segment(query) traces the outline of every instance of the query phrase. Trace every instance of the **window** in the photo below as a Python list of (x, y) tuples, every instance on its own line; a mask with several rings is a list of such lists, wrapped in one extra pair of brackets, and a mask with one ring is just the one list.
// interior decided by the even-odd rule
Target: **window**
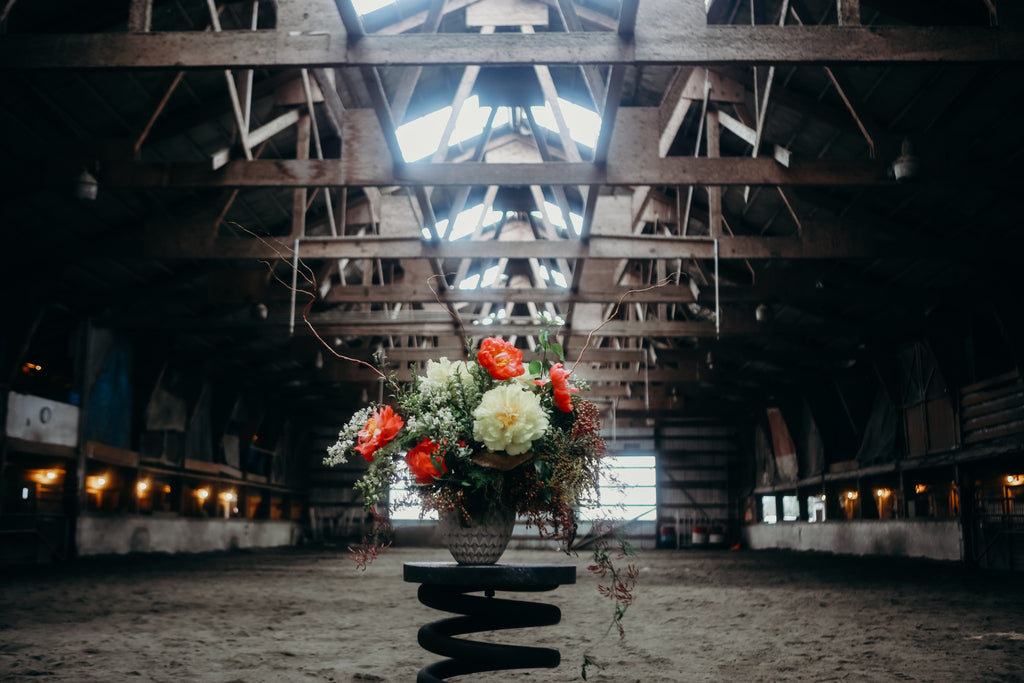
[(826, 496), (823, 494), (819, 495), (807, 497), (808, 522), (822, 522), (826, 520)]
[(585, 507), (581, 515), (584, 520), (606, 519), (656, 521), (656, 462), (655, 455), (629, 454), (607, 456), (603, 459), (600, 486), (600, 502), (599, 506)]
[(794, 521), (798, 520), (800, 516), (799, 505), (799, 501), (798, 497), (794, 495), (783, 496), (783, 521)]
[(778, 520), (775, 496), (762, 496), (762, 519), (764, 523), (772, 524), (776, 523)]
[[(585, 506), (581, 514), (583, 520), (611, 519), (622, 520), (656, 520), (656, 482), (655, 459), (654, 455), (605, 456), (600, 484), (600, 504), (596, 506)], [(420, 520), (420, 508), (418, 495), (399, 484), (392, 487), (390, 492), (391, 520)], [(423, 519), (437, 520), (436, 512), (424, 514)], [(401, 460), (397, 465), (400, 472), (404, 473), (405, 463)]]
[[(396, 462), (396, 468), (400, 475), (398, 483), (391, 487), (389, 497), (390, 519), (396, 521), (421, 520), (420, 498), (416, 492), (405, 487), (403, 483), (407, 476), (408, 467), (403, 458)], [(423, 512), (422, 519), (427, 520), (437, 520), (438, 516), (436, 511)]]

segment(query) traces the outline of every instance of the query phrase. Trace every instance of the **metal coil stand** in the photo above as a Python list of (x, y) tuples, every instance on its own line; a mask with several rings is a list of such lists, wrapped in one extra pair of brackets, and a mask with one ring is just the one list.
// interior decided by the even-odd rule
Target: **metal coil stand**
[[(544, 573), (524, 573), (523, 565), (503, 565), (484, 567), (449, 565), (456, 572), (424, 577), (417, 594), (421, 603), (432, 608), (461, 615), (432, 622), (419, 628), (418, 641), (425, 650), (449, 658), (424, 667), (417, 675), (417, 683), (441, 683), (451, 677), (481, 672), (527, 668), (556, 668), (560, 662), (560, 653), (556, 649), (480, 642), (455, 637), (478, 632), (555, 625), (562, 619), (560, 609), (554, 605), (493, 597), (495, 590), (520, 591), (549, 591), (575, 580), (574, 568), (560, 565), (558, 574), (547, 574), (548, 583), (543, 583)], [(412, 577), (406, 564), (406, 581), (418, 579)], [(486, 578), (479, 575), (481, 571), (487, 572)], [(479, 592), (485, 595), (467, 595)], [(545, 565), (529, 565), (534, 568)]]

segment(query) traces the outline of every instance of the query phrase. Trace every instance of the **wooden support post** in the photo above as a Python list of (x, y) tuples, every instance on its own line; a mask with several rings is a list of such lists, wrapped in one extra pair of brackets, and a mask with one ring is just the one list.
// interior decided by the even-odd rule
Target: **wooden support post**
[(152, 0), (132, 0), (129, 8), (128, 31), (133, 32), (149, 32), (151, 29), (152, 15)]
[[(305, 227), (307, 188), (302, 187), (293, 190), (292, 224), (291, 238), (297, 239), (305, 235)], [(308, 159), (310, 142), (311, 126), (310, 118), (307, 114), (301, 118), (298, 124), (296, 148), (296, 159)]]
[[(313, 102), (312, 91), (309, 74), (307, 68), (300, 71), (309, 120), (311, 124), (312, 135), (318, 161), (324, 159), (323, 151)], [(329, 187), (323, 188), (329, 225), (332, 236), (338, 235)]]
[(838, 25), (845, 25), (858, 26), (861, 24), (860, 9), (860, 0), (837, 0), (837, 5)]
[[(714, 240), (722, 237), (722, 186), (713, 185), (707, 187), (709, 207), (709, 233)], [(707, 157), (716, 158), (720, 157), (719, 142), (719, 124), (717, 111), (709, 110), (706, 116), (707, 138)]]
[[(241, 143), (246, 159), (250, 161), (253, 159), (248, 139), (248, 127), (246, 123), (243, 106), (234, 77), (230, 69), (225, 69), (224, 74)], [(215, 32), (222, 32), (219, 16), (219, 12), (214, 0), (207, 0), (212, 25)]]

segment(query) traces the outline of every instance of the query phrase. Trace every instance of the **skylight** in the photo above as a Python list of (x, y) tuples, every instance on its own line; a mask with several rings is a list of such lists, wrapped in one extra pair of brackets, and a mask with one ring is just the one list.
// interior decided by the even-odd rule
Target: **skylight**
[[(592, 149), (596, 146), (601, 124), (601, 118), (596, 112), (564, 99), (558, 98), (559, 107), (564, 117), (571, 136), (574, 141)], [(556, 133), (558, 129), (549, 102), (542, 107), (537, 106), (531, 107), (531, 112), (538, 124)]]
[[(405, 162), (417, 161), (429, 157), (438, 149), (445, 126), (451, 115), (452, 107), (447, 106), (399, 126), (395, 131)], [(449, 144), (454, 145), (476, 137), (483, 133), (490, 111), (490, 107), (480, 107), (478, 96), (473, 96), (466, 100), (458, 116)], [(509, 124), (511, 120), (510, 114), (507, 108), (502, 108), (496, 116), (493, 126), (498, 127)]]
[(389, 5), (393, 4), (393, 0), (352, 0), (352, 4), (356, 12), (359, 16), (363, 16)]
[[(447, 233), (450, 220), (444, 219), (437, 221), (436, 228), (438, 235), (444, 236), (446, 240), (453, 241), (471, 235), (479, 222), (481, 213), (485, 209), (482, 203), (461, 211), (456, 217), (451, 231)], [(483, 216), (482, 227), (490, 227), (498, 222), (507, 214), (491, 209)], [(425, 227), (422, 232), (425, 239), (430, 239), (430, 233)]]
[(564, 288), (568, 288), (568, 283), (564, 275), (559, 271), (553, 269), (549, 269), (544, 265), (540, 263), (539, 270), (540, 276), (544, 281), (553, 283), (556, 287)]
[(486, 269), (482, 275), (478, 273), (467, 277), (457, 284), (460, 290), (472, 290), (481, 287), (490, 287), (496, 284), (503, 273), (500, 267), (496, 265)]
[[(405, 162), (412, 162), (427, 158), (438, 149), (445, 126), (452, 112), (452, 107), (448, 106), (401, 125), (395, 130)], [(558, 102), (573, 141), (591, 148), (595, 147), (601, 124), (601, 119), (598, 113), (559, 97)], [(491, 108), (479, 106), (479, 97), (474, 95), (466, 100), (460, 112), (449, 144), (453, 145), (472, 139), (482, 134)], [(550, 104), (530, 108), (539, 126), (558, 132)], [(511, 124), (510, 108), (502, 107), (495, 117), (494, 129)]]
[[(562, 211), (560, 207), (550, 202), (545, 202), (545, 211), (551, 225), (557, 228), (565, 229), (566, 227)], [(570, 220), (572, 224), (573, 231), (577, 237), (582, 233), (583, 216), (570, 211)], [(531, 214), (540, 220), (541, 216), (540, 211), (535, 211)]]

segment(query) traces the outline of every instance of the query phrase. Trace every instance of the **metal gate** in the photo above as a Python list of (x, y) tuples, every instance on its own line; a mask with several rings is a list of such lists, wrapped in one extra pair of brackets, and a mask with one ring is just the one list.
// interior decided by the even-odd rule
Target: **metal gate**
[(1008, 487), (1003, 497), (976, 498), (975, 502), (971, 537), (969, 537), (967, 550), (976, 565), (983, 568), (1015, 571), (1019, 572), (1024, 571), (1024, 494), (1018, 492), (1015, 496)]

